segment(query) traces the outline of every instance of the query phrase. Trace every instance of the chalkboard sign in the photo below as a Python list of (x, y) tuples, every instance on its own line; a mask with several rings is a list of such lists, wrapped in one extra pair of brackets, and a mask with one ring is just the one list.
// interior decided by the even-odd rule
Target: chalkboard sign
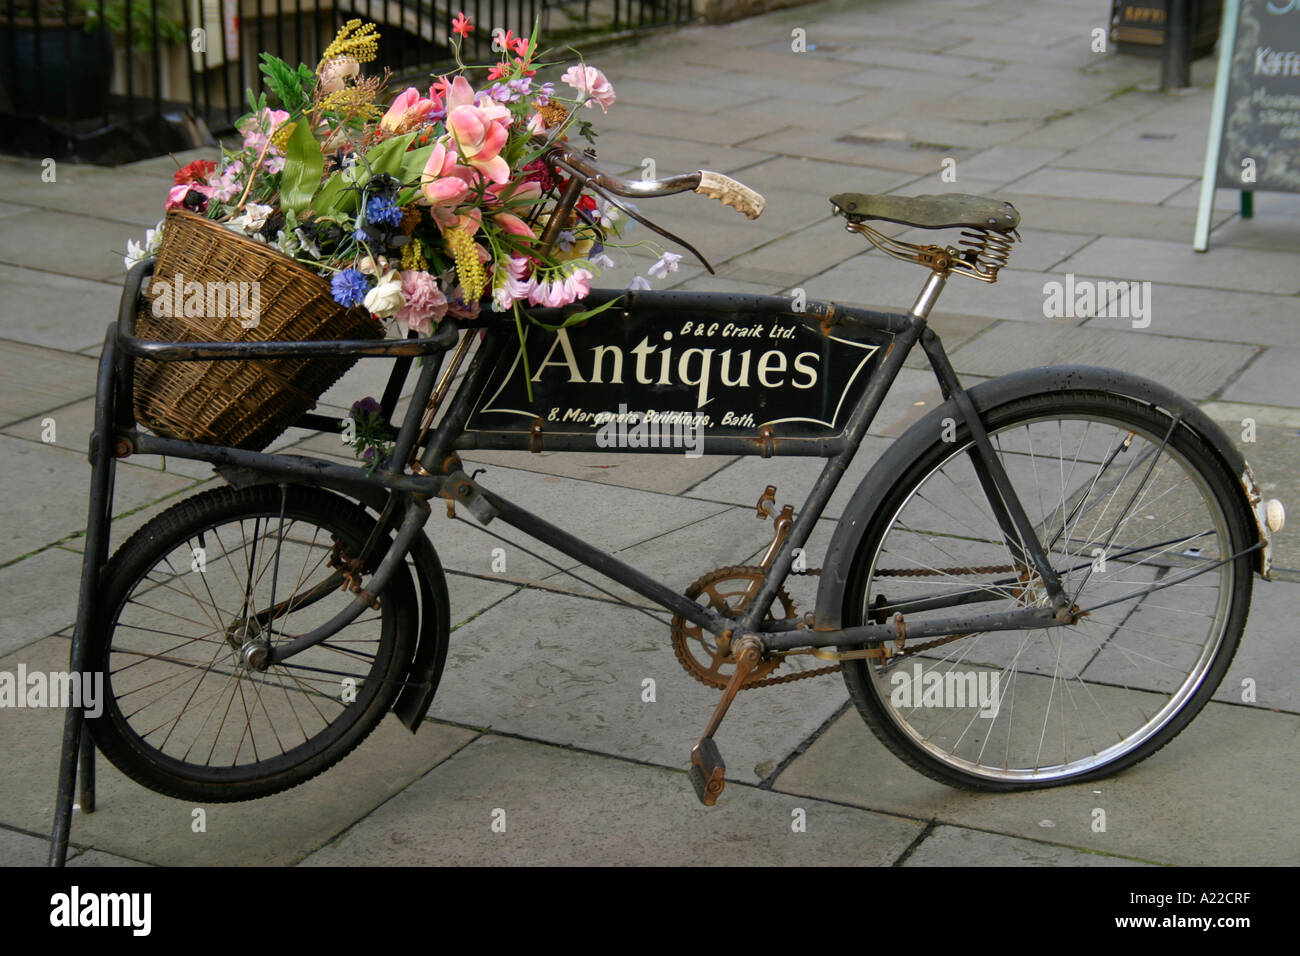
[(1214, 188), (1292, 192), (1300, 192), (1300, 0), (1230, 0), (1225, 6), (1219, 53), (1219, 65), (1194, 246), (1199, 251), (1206, 249)]

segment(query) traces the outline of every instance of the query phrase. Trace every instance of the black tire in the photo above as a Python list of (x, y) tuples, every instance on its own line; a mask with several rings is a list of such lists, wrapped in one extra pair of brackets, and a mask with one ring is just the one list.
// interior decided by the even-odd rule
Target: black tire
[[(98, 748), (125, 774), (158, 793), (199, 802), (232, 802), (266, 796), (293, 787), (326, 770), (357, 746), (380, 721), (399, 692), (414, 645), (417, 621), (415, 592), (408, 569), (401, 567), (381, 596), (379, 611), (369, 611), (322, 643), (263, 671), (248, 667), (240, 653), (249, 636), (276, 644), (286, 630), (299, 635), (339, 612), (354, 596), (329, 584), (331, 535), (344, 545), (347, 556), (357, 557), (375, 524), (360, 506), (338, 495), (309, 487), (260, 485), (237, 490), (220, 487), (181, 502), (151, 520), (122, 545), (105, 568), (101, 622), (89, 646), (90, 668), (104, 674), (104, 712), (88, 722)], [(259, 624), (256, 613), (274, 605), (285, 608), (274, 620)], [(204, 548), (201, 578), (196, 548)], [(319, 584), (314, 601), (304, 597)], [(202, 735), (211, 724), (211, 745)], [(380, 557), (389, 538), (379, 541)], [(245, 547), (236, 551), (235, 534)]]
[[(987, 791), (1035, 789), (1091, 780), (1115, 774), (1155, 753), (1186, 727), (1213, 695), (1233, 658), (1246, 622), (1252, 589), (1254, 528), (1237, 482), (1202, 438), (1158, 409), (1123, 396), (1091, 390), (1030, 395), (984, 412), (984, 424), (1042, 541), (1053, 543), (1048, 556), (1081, 609), (1099, 606), (1076, 626), (970, 634), (892, 661), (846, 660), (842, 672), (853, 702), (875, 735), (907, 765), (950, 786)], [(903, 609), (908, 622), (1003, 610), (1047, 601), (1003, 539), (970, 465), (971, 438), (964, 426), (948, 437), (937, 435), (899, 470), (866, 526), (848, 575), (842, 614), (845, 627), (884, 619)], [(920, 609), (919, 598), (963, 592), (994, 598), (958, 607)], [(1042, 497), (1042, 475), (1060, 494)], [(1040, 453), (1060, 447), (1059, 464)]]

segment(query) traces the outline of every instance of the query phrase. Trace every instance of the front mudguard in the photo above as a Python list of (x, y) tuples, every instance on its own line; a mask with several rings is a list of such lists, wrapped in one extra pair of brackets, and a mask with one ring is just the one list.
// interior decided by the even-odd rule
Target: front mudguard
[[(1193, 402), (1154, 381), (1117, 370), (1097, 367), (1068, 365), (1039, 367), (1013, 373), (980, 383), (966, 391), (979, 413), (1043, 392), (1082, 390), (1117, 393), (1165, 410), (1178, 417), (1212, 449), (1232, 476), (1237, 476), (1241, 507), (1252, 515), (1261, 545), (1255, 560), (1255, 570), (1268, 580), (1271, 564), (1269, 529), (1259, 492), (1245, 459), (1221, 428)], [(840, 629), (843, 601), (853, 560), (875, 510), (907, 466), (935, 441), (935, 436), (941, 434), (944, 419), (961, 420), (955, 403), (950, 399), (924, 416), (891, 445), (862, 480), (841, 516), (824, 559), (816, 606), (817, 629)]]
[[(414, 734), (431, 706), (444, 667), (449, 645), (450, 625), (449, 598), (444, 571), (434, 548), (424, 531), (416, 534), (410, 554), (416, 569), (421, 602), (420, 624), (415, 652), (403, 677), (404, 685), (392, 708), (393, 713)], [(368, 507), (377, 513), (382, 513), (387, 502), (388, 492), (378, 487), (358, 494), (358, 498)]]

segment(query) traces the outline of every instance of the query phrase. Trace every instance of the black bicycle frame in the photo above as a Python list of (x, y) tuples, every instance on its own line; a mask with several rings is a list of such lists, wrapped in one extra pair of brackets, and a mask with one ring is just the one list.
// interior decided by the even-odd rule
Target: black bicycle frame
[[(822, 323), (857, 323), (894, 336), (892, 344), (847, 418), (841, 439), (811, 444), (827, 460), (757, 591), (740, 620), (723, 617), (572, 534), (487, 489), (464, 474), (455, 450), (465, 444), (464, 429), (501, 353), (518, 334), (508, 315), (470, 324), (447, 319), (431, 337), (382, 342), (312, 342), (160, 343), (134, 336), (134, 318), (140, 287), (153, 270), (150, 262), (131, 270), (116, 331), (114, 455), (157, 454), (204, 461), (265, 479), (318, 486), (346, 492), (380, 485), (394, 495), (403, 514), (396, 538), (365, 590), (331, 621), (271, 650), (272, 662), (281, 661), (331, 636), (361, 613), (384, 588), (428, 516), (428, 498), (441, 497), (464, 504), (483, 524), (495, 517), (713, 633), (756, 634), (767, 650), (864, 644), (896, 639), (896, 625), (892, 622), (818, 631), (801, 623), (769, 631), (758, 629), (791, 569), (797, 549), (804, 546), (914, 346), (921, 343), (946, 397), (952, 399), (972, 440), (971, 456), (980, 484), (1009, 547), (1040, 574), (1053, 606), (964, 615), (907, 626), (911, 639), (953, 633), (1045, 627), (1060, 623), (1068, 605), (1057, 575), (936, 335), (921, 313), (850, 313), (831, 304), (811, 303), (798, 316), (821, 316)], [(388, 468), (374, 471), (291, 454), (257, 452), (146, 435), (137, 430), (131, 409), (132, 359), (217, 361), (296, 357), (394, 357), (398, 359), (380, 407), (390, 421), (402, 385), (414, 355), (427, 356), (403, 421), (395, 431), (395, 449)], [(483, 340), (436, 428), (428, 436), (415, 475), (404, 472), (445, 353), (464, 335), (482, 329)], [(715, 453), (760, 455), (760, 448), (746, 439), (731, 439), (710, 446)], [(957, 608), (981, 600), (970, 595), (935, 599), (928, 606)], [(297, 424), (322, 430), (337, 426), (340, 420), (311, 414)]]

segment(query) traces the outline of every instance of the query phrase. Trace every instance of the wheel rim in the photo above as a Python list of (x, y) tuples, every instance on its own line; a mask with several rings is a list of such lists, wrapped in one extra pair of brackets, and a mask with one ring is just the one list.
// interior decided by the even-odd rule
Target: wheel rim
[(379, 695), (390, 663), (394, 624), (386, 602), (311, 649), (260, 671), (256, 655), (326, 621), (353, 599), (352, 592), (328, 586), (339, 572), (330, 565), (336, 539), (353, 557), (361, 545), (342, 523), (309, 515), (253, 509), (238, 516), (213, 520), (152, 553), (115, 610), (105, 654), (106, 712), (150, 760), (189, 779), (212, 782), (262, 781), (279, 771), (295, 768), (343, 736)]
[[(970, 635), (892, 663), (867, 665), (868, 687), (889, 721), (930, 759), (982, 780), (1018, 784), (1058, 782), (1090, 773), (1125, 757), (1158, 735), (1201, 689), (1223, 645), (1235, 582), (1235, 561), (1204, 570), (1233, 553), (1227, 519), (1211, 488), (1184, 453), (1160, 435), (1119, 417), (1083, 413), (1074, 418), (1039, 416), (1013, 422), (989, 434), (1033, 523), (1039, 530), (1068, 595), (1089, 614), (1076, 626)], [(1035, 579), (1005, 546), (971, 467), (966, 442), (929, 469), (892, 513), (869, 566), (863, 620), (879, 594), (895, 607), (917, 597), (978, 589), (999, 599), (965, 607), (906, 614), (909, 621), (1048, 603)], [(946, 574), (954, 568), (1009, 566), (1014, 573)], [(951, 524), (940, 534), (937, 518)]]

